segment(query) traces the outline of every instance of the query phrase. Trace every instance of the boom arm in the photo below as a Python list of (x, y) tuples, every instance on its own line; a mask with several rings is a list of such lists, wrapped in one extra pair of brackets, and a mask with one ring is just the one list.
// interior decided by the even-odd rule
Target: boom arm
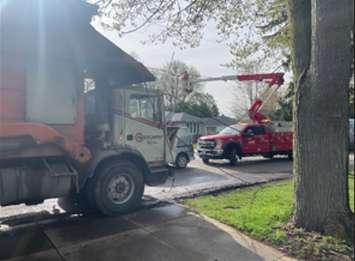
[(182, 80), (188, 84), (186, 89), (189, 93), (192, 91), (191, 87), (191, 83), (205, 82), (214, 81), (226, 81), (230, 80), (247, 81), (261, 81), (267, 83), (270, 88), (275, 85), (278, 87), (269, 95), (265, 101), (264, 101), (259, 98), (257, 98), (248, 110), (248, 115), (250, 119), (254, 122), (259, 123), (267, 119), (266, 116), (259, 112), (263, 105), (284, 82), (284, 73), (273, 73), (253, 74), (231, 75), (216, 77), (211, 77), (199, 79), (189, 82), (189, 76), (187, 72), (182, 73)]

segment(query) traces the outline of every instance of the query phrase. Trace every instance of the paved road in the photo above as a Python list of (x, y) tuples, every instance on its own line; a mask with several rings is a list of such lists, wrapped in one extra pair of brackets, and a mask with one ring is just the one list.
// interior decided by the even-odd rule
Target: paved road
[[(137, 212), (129, 215), (112, 218), (106, 218), (94, 216), (76, 217), (60, 222), (15, 231), (11, 233), (0, 233), (0, 259), (23, 260), (81, 260), (85, 261), (98, 260), (112, 261), (116, 260), (133, 261), (236, 261), (254, 261), (265, 260), (256, 254), (252, 248), (248, 249), (237, 242), (234, 237), (212, 224), (188, 212), (183, 208), (172, 205)], [(271, 259), (275, 260), (280, 258), (280, 252)]]
[[(228, 162), (220, 161), (213, 162), (209, 165), (205, 165), (198, 159), (190, 163), (187, 169), (175, 170), (175, 182), (170, 178), (164, 185), (156, 187), (146, 187), (145, 193), (146, 199), (169, 200), (223, 189), (249, 185), (259, 182), (264, 182), (281, 178), (290, 177), (291, 173), (291, 162), (285, 158), (277, 158), (273, 160), (268, 160), (261, 158), (246, 158), (234, 167), (229, 166)], [(5, 207), (0, 207), (0, 230), (9, 226), (20, 223), (25, 223), (31, 220), (58, 214), (65, 213), (68, 209), (73, 212), (79, 211), (69, 205), (58, 204), (58, 199), (50, 199), (41, 204), (33, 206), (18, 205)], [(149, 200), (145, 201), (149, 204)]]
[(285, 158), (265, 159), (261, 157), (245, 158), (235, 166), (230, 166), (228, 162), (220, 160), (214, 161), (207, 165), (203, 164), (201, 160), (197, 159), (190, 163), (187, 169), (175, 170), (175, 181), (171, 179), (167, 181), (164, 185), (155, 187), (146, 187), (146, 194), (162, 200), (173, 199), (177, 199), (183, 197), (188, 197), (201, 194), (225, 189), (250, 185), (257, 183), (264, 182), (291, 177), (292, 171), (292, 162)]

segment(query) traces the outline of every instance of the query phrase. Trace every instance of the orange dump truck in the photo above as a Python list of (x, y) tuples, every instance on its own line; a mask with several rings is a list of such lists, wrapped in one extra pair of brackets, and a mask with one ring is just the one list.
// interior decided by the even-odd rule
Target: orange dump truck
[(2, 206), (21, 203), (34, 204), (49, 198), (68, 196), (78, 196), (103, 213), (109, 215), (130, 211), (138, 205), (142, 197), (145, 184), (152, 185), (163, 182), (169, 173), (166, 135), (164, 121), (162, 96), (158, 92), (147, 91), (138, 87), (126, 88), (134, 84), (154, 80), (153, 75), (142, 65), (97, 32), (90, 24), (92, 16), (97, 14), (97, 8), (83, 1), (69, 0), (65, 1), (55, 0), (14, 0), (1, 2), (0, 25), (0, 202)]

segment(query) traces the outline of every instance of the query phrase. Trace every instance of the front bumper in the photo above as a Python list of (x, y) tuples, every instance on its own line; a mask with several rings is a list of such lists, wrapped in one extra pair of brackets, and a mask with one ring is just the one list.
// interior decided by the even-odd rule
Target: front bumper
[(216, 159), (223, 159), (224, 157), (224, 151), (221, 149), (202, 149), (198, 148), (197, 152), (199, 157), (201, 158)]

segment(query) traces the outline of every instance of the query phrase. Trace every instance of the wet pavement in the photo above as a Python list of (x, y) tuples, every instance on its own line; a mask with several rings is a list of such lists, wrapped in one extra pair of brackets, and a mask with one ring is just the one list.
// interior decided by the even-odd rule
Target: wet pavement
[(0, 234), (0, 259), (23, 260), (117, 260), (138, 261), (181, 260), (192, 261), (263, 260), (251, 250), (241, 245), (229, 234), (201, 218), (176, 205), (169, 205), (162, 207), (140, 211), (124, 216), (112, 218), (97, 216), (73, 217), (61, 222), (43, 225), (31, 228), (26, 228)]
[(235, 167), (230, 166), (227, 162), (217, 161), (205, 166), (198, 158), (189, 164), (188, 169), (175, 170), (175, 180), (169, 179), (164, 185), (156, 187), (146, 187), (145, 198), (141, 211), (125, 216), (113, 218), (107, 218), (91, 214), (87, 216), (81, 214), (79, 209), (72, 205), (66, 205), (64, 200), (50, 199), (41, 204), (33, 206), (18, 205), (5, 207), (0, 207), (0, 259), (18, 257), (14, 260), (149, 260), (191, 260), (195, 261), (204, 260), (261, 260), (258, 256), (239, 244), (229, 235), (207, 222), (193, 215), (187, 213), (185, 209), (171, 205), (159, 208), (159, 203), (190, 196), (263, 182), (291, 177), (291, 162), (286, 159), (267, 160), (260, 158), (246, 158)]
[(160, 200), (173, 200), (188, 197), (196, 196), (208, 193), (217, 192), (223, 190), (246, 186), (254, 185), (259, 183), (268, 182), (281, 179), (290, 178), (292, 175), (292, 162), (284, 157), (276, 158), (271, 160), (260, 157), (249, 157), (242, 160), (235, 166), (230, 166), (228, 161), (219, 160), (211, 161), (209, 165), (204, 164), (201, 160), (197, 159), (190, 163), (187, 169), (175, 170), (175, 180), (169, 179), (164, 185), (155, 187), (146, 187), (146, 194), (151, 196)]

